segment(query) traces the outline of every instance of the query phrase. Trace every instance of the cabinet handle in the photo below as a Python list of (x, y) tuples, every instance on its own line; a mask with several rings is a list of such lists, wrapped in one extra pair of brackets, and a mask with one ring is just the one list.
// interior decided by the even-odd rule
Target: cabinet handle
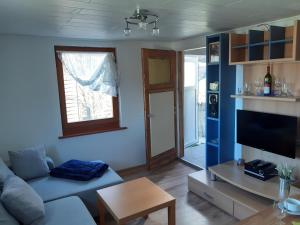
[(214, 198), (210, 195), (205, 192), (203, 192), (204, 196), (211, 200), (214, 200)]

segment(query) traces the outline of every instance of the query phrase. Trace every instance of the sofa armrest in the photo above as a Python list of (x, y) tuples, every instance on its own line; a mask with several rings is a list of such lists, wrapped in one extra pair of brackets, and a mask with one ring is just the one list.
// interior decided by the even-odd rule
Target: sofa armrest
[(48, 166), (50, 170), (54, 168), (55, 168), (55, 166), (54, 162), (52, 158), (48, 156), (46, 156), (46, 161)]

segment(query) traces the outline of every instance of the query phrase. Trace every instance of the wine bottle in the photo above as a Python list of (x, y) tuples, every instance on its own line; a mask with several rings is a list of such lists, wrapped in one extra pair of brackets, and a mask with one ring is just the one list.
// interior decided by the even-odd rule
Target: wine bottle
[(267, 73), (264, 78), (264, 95), (266, 96), (270, 96), (272, 92), (272, 77), (270, 73), (270, 65), (268, 65), (267, 68)]

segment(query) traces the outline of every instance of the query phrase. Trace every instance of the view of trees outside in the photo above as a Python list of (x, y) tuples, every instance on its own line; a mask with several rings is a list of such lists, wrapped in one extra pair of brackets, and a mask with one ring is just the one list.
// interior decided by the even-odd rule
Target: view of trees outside
[(113, 117), (113, 107), (112, 96), (107, 95), (97, 91), (90, 90), (89, 87), (80, 85), (68, 72), (64, 67), (64, 81), (67, 115), (68, 123), (84, 121), (111, 118)]

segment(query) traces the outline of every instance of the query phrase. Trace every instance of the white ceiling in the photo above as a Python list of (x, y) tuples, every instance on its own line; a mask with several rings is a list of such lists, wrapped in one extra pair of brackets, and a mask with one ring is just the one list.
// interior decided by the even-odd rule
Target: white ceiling
[[(123, 30), (125, 25), (123, 19), (131, 15), (138, 4), (142, 8), (148, 9), (159, 15), (160, 19), (159, 25), (160, 29), (160, 40), (178, 40), (198, 35), (227, 30), (296, 15), (300, 14), (300, 0), (0, 0), (0, 34), (20, 34), (61, 37), (95, 39), (116, 40), (127, 39), (123, 34)], [(132, 31), (131, 39), (153, 39), (150, 34), (151, 29), (147, 32), (136, 30)]]

